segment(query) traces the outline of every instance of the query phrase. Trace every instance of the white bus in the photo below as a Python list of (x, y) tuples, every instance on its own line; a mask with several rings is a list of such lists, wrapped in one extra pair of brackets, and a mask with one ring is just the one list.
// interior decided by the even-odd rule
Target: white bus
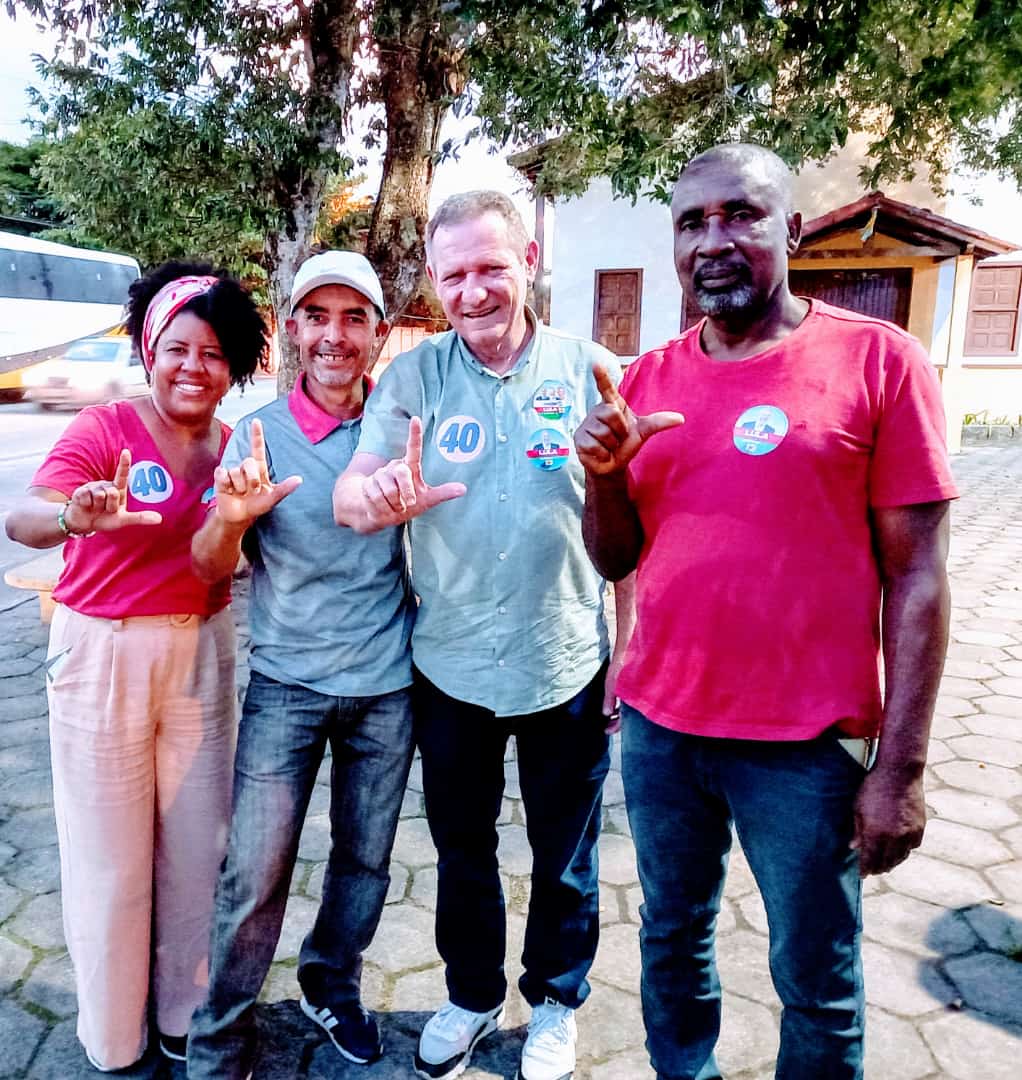
[(0, 231), (0, 394), (6, 389), (10, 396), (18, 396), (20, 380), (16, 369), (53, 356), (78, 339), (108, 331), (121, 323), (130, 284), (141, 275), (138, 262), (131, 257), (78, 248)]

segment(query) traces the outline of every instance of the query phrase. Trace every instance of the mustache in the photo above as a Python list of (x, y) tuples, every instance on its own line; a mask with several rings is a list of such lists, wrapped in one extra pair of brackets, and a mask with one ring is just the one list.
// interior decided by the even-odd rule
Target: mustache
[[(706, 287), (705, 274), (718, 274), (725, 272), (734, 274), (737, 279), (737, 284), (747, 283), (751, 278), (749, 267), (745, 262), (725, 261), (706, 263), (694, 272), (693, 283), (698, 287)], [(712, 281), (708, 283), (708, 287), (713, 288), (714, 284)]]

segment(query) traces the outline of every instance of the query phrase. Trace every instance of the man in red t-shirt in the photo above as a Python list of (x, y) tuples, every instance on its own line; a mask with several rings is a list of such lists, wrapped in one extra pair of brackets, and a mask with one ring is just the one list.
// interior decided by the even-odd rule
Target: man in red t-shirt
[[(920, 843), (924, 825), (923, 776), (929, 727), (945, 654), (949, 603), (945, 567), (953, 484), (947, 460), (939, 385), (921, 344), (893, 325), (792, 295), (787, 284), (788, 258), (798, 247), (802, 218), (791, 209), (791, 175), (777, 156), (761, 147), (737, 144), (714, 148), (691, 161), (676, 184), (672, 204), (676, 270), (706, 318), (669, 344), (638, 359), (618, 389), (600, 377), (603, 399), (575, 433), (578, 454), (588, 473), (584, 534), (594, 565), (614, 581), (636, 569), (637, 624), (617, 686), (623, 713), (623, 776), (645, 901), (642, 914), (643, 1004), (651, 1060), (661, 1080), (708, 1080), (721, 1076), (713, 1056), (720, 1025), (720, 989), (713, 958), (713, 935), (734, 826), (760, 888), (769, 918), (772, 977), (783, 1006), (777, 1078), (861, 1078), (864, 999), (859, 949), (862, 876), (890, 871)], [(885, 690), (878, 675), (882, 647)]]

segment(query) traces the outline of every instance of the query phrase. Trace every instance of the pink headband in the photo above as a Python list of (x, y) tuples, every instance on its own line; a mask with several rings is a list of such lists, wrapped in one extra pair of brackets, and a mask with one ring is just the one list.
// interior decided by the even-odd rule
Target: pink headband
[(142, 360), (147, 372), (152, 370), (155, 346), (157, 339), (177, 313), (191, 300), (210, 291), (221, 279), (211, 276), (186, 276), (171, 281), (158, 292), (150, 303), (145, 316), (141, 339)]

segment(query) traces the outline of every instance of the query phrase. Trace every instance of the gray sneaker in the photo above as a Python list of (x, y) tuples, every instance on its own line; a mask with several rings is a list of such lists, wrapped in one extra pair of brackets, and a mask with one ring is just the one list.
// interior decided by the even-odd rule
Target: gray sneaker
[(503, 1017), (503, 1004), (488, 1012), (473, 1012), (448, 1002), (424, 1025), (414, 1060), (415, 1073), (426, 1080), (448, 1080), (461, 1074), (468, 1066), (472, 1052), (479, 1041), (497, 1029)]

